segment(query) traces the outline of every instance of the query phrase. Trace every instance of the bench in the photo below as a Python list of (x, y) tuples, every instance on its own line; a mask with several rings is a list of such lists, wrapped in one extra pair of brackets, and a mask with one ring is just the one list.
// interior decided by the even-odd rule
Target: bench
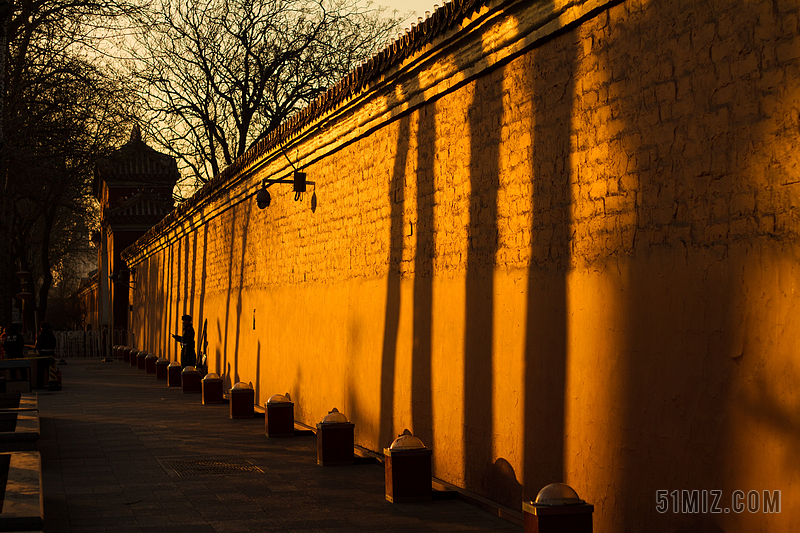
[(43, 518), (41, 472), (41, 456), (36, 450), (39, 437), (39, 425), (38, 398), (36, 394), (22, 394), (17, 391), (0, 394), (0, 531), (40, 531), (43, 527)]
[(19, 408), (21, 404), (21, 394), (18, 390), (13, 392), (6, 392), (0, 393), (0, 408)]
[(36, 393), (23, 395), (18, 392), (0, 394), (0, 452), (29, 451), (36, 450), (40, 434), (38, 399)]
[(44, 525), (43, 516), (43, 501), (41, 489), (41, 458), (38, 451), (22, 451), (20, 452), (0, 453), (0, 492), (2, 496), (0, 500), (0, 531), (41, 531)]
[(0, 374), (4, 379), (5, 392), (12, 392), (29, 393), (31, 389), (31, 359), (9, 359), (0, 361)]
[(40, 436), (39, 415), (38, 411), (31, 409), (0, 409), (0, 452), (27, 451), (35, 451), (38, 447), (38, 441)]

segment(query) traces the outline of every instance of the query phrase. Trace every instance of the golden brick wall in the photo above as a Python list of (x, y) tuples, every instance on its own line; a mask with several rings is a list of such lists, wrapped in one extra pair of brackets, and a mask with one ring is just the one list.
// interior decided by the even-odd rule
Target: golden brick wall
[[(175, 221), (130, 258), (140, 270), (131, 323), (146, 349), (176, 358), (177, 346), (169, 338), (184, 311), (193, 314), (197, 331), (208, 320), (209, 367), (228, 381), (253, 381), (259, 404), (275, 393), (291, 393), (297, 419), (311, 426), (335, 406), (355, 422), (357, 443), (378, 452), (407, 427), (433, 449), (435, 476), (516, 508), (548, 482), (566, 481), (594, 506), (596, 532), (659, 531), (790, 532), (800, 510), (791, 495), (800, 478), (796, 455), (800, 443), (797, 348), (800, 330), (797, 308), (798, 155), (800, 58), (797, 2), (628, 0), (619, 3), (583, 2), (491, 3), (436, 44), (428, 46), (383, 83), (369, 88), (286, 149), (316, 183), (299, 203), (287, 186), (272, 186), (273, 205), (260, 212), (251, 196), (264, 176), (284, 176), (291, 170), (280, 152), (271, 153), (234, 183)], [(722, 490), (728, 504), (732, 490), (782, 490), (782, 513), (658, 514), (655, 501), (657, 490)]]

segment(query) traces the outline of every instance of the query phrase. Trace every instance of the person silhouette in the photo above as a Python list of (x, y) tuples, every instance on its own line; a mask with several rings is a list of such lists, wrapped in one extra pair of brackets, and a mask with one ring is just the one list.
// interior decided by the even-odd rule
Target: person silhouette
[(195, 342), (195, 332), (192, 325), (192, 317), (189, 315), (182, 315), (182, 321), (183, 329), (181, 335), (173, 334), (172, 337), (181, 344), (181, 367), (194, 366), (196, 365), (196, 356), (194, 344)]

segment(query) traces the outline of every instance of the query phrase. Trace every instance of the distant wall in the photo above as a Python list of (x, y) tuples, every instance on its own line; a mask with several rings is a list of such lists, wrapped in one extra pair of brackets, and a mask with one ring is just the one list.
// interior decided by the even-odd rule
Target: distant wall
[(99, 330), (99, 324), (100, 322), (98, 309), (99, 287), (99, 277), (96, 273), (93, 277), (84, 281), (77, 291), (77, 296), (83, 321), (80, 329), (90, 329)]
[[(285, 150), (316, 183), (316, 210), (311, 210), (311, 191), (295, 203), (289, 186), (272, 186), (273, 205), (258, 211), (253, 196), (262, 177), (285, 175), (291, 170), (279, 150), (266, 151), (254, 164), (128, 250), (124, 259), (138, 270), (130, 324), (144, 349), (176, 359), (178, 346), (170, 339), (184, 313), (193, 314), (198, 335), (207, 319), (210, 368), (232, 382), (253, 382), (259, 404), (275, 393), (291, 393), (297, 420), (313, 425), (335, 406), (355, 422), (357, 443), (378, 452), (407, 427), (433, 449), (435, 476), (516, 508), (549, 482), (566, 481), (594, 506), (596, 532), (794, 532), (800, 505), (793, 496), (800, 481), (800, 401), (798, 243), (800, 192), (800, 44), (797, 2), (628, 0), (621, 2), (493, 2), (449, 31), (293, 138)], [(720, 507), (730, 507), (731, 491), (782, 491), (781, 513), (686, 514), (656, 512), (656, 490), (724, 490)]]

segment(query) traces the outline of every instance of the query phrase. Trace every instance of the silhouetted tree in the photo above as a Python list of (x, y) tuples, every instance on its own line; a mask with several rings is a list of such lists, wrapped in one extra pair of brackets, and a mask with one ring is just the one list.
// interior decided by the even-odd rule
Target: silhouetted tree
[[(94, 165), (97, 158), (106, 154), (122, 141), (126, 130), (126, 92), (124, 84), (104, 70), (79, 59), (51, 59), (52, 70), (44, 66), (32, 69), (38, 79), (18, 95), (17, 101), (25, 110), (14, 114), (14, 148), (6, 158), (8, 173), (16, 177), (11, 241), (13, 255), (22, 269), (34, 273), (38, 291), (37, 313), (40, 321), (45, 317), (49, 292), (54, 279), (54, 266), (68, 262), (71, 255), (88, 253), (89, 231), (97, 219), (96, 203), (91, 194)], [(46, 71), (48, 76), (38, 76)]]
[(132, 68), (141, 83), (142, 101), (148, 108), (151, 137), (179, 160), (197, 182), (207, 181), (274, 129), (285, 119), (311, 102), (330, 85), (368, 58), (396, 31), (398, 19), (382, 18), (382, 10), (362, 5), (356, 0), (204, 0), (178, 3), (161, 0), (160, 8), (141, 20), (143, 28), (131, 52), (137, 58)]
[(3, 177), (0, 258), (0, 320), (9, 321), (15, 278), (12, 273), (14, 263), (36, 274), (40, 319), (46, 311), (48, 293), (53, 281), (53, 264), (63, 264), (65, 254), (81, 241), (88, 241), (88, 228), (96, 214), (88, 194), (94, 160), (122, 138), (123, 122), (128, 115), (125, 103), (128, 94), (119, 80), (103, 65), (104, 59), (99, 48), (104, 38), (120, 29), (139, 8), (132, 3), (114, 0), (24, 0), (15, 2), (6, 19), (7, 42), (4, 84), (2, 150), (0, 154), (0, 173)]
[[(11, 319), (11, 286), (9, 282), (11, 275), (10, 243), (8, 239), (8, 231), (11, 225), (11, 203), (9, 199), (9, 184), (2, 170), (2, 163), (0, 163), (0, 203), (0, 324), (8, 324)], [(12, 9), (12, 0), (0, 0), (0, 73), (6, 73), (8, 42), (8, 24)], [(5, 121), (2, 111), (5, 107), (6, 84), (4, 75), (0, 75), (0, 160), (3, 160), (4, 144)]]

